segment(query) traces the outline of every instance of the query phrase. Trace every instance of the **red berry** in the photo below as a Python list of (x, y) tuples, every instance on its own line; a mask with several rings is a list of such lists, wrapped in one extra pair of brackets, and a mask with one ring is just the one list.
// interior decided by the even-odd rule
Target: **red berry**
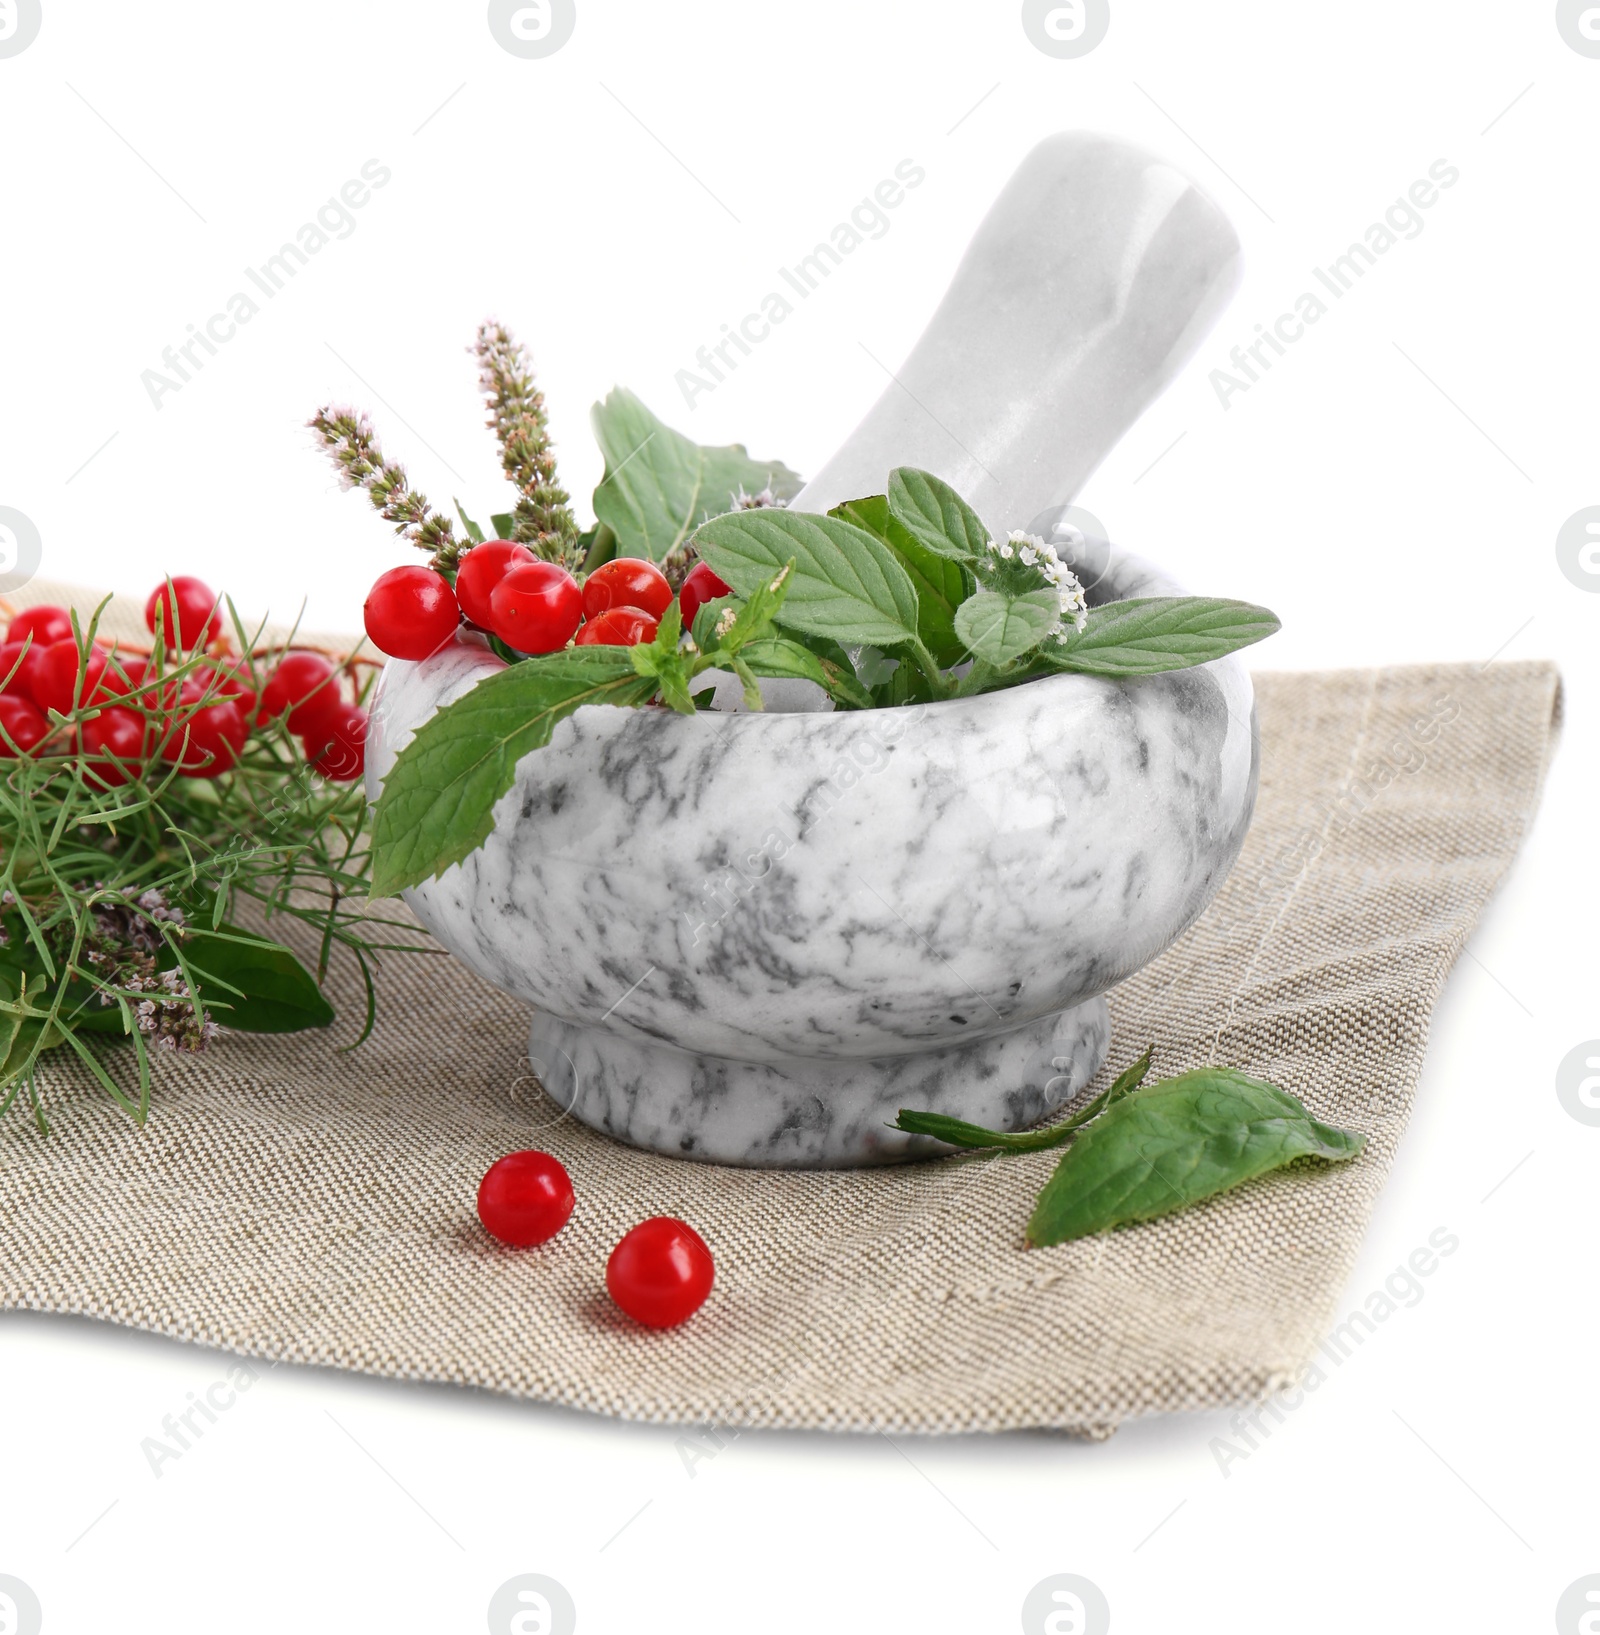
[(7, 642), (0, 650), (0, 690), (12, 696), (33, 701), (38, 662), (44, 650), (36, 638), (31, 644)]
[(103, 710), (79, 729), (79, 746), (88, 759), (87, 774), (95, 781), (107, 786), (126, 784), (138, 772), (144, 759), (147, 727), (145, 719), (130, 708), (114, 707)]
[(510, 569), (538, 560), (525, 545), (506, 540), (492, 540), (473, 546), (460, 560), (455, 579), (455, 592), (461, 611), (469, 621), (481, 628), (492, 629), (491, 597), (495, 587)]
[(577, 645), (607, 645), (628, 646), (655, 640), (659, 620), (641, 609), (632, 607), (613, 607), (589, 620), (577, 634)]
[(85, 708), (108, 701), (116, 692), (115, 675), (105, 681), (109, 655), (105, 649), (93, 647), (89, 650), (86, 676), (79, 690), (80, 651), (76, 639), (69, 638), (51, 644), (43, 649), (30, 677), (33, 699), (43, 709), (69, 714), (74, 706), (74, 695), (78, 694), (78, 708)]
[(491, 629), (518, 652), (541, 655), (561, 649), (571, 640), (582, 618), (582, 594), (574, 578), (557, 564), (537, 560), (512, 567), (500, 580), (490, 596)]
[(653, 563), (638, 558), (617, 558), (602, 565), (587, 577), (583, 586), (583, 610), (586, 619), (592, 620), (611, 608), (633, 608), (641, 610), (658, 620), (672, 601), (672, 589), (666, 578)]
[(247, 668), (236, 668), (230, 664), (216, 667), (205, 667), (195, 671), (191, 679), (198, 685), (202, 696), (209, 694), (213, 701), (227, 701), (233, 703), (248, 718), (256, 705), (256, 694)]
[(679, 593), (679, 599), (684, 629), (692, 630), (696, 613), (707, 603), (731, 593), (731, 588), (712, 571), (704, 561), (697, 563), (686, 577)]
[(368, 725), (368, 712), (356, 706), (341, 704), (321, 720), (302, 740), (303, 751), (317, 774), (336, 782), (354, 782), (362, 776), (364, 769), (364, 748)]
[(162, 747), (163, 758), (177, 765), (183, 776), (214, 779), (235, 766), (250, 731), (246, 718), (234, 703), (226, 701), (204, 706), (182, 715), (171, 725), (170, 734)]
[(482, 1178), (477, 1195), (478, 1216), (487, 1231), (499, 1241), (517, 1247), (538, 1245), (554, 1237), (568, 1221), (574, 1206), (574, 1192), (569, 1175), (560, 1162), (548, 1154), (533, 1149), (508, 1154), (492, 1165)]
[(145, 617), (147, 627), (155, 634), (160, 610), (163, 640), (168, 648), (198, 649), (210, 642), (220, 630), (222, 621), (218, 606), (219, 597), (202, 581), (192, 576), (178, 575), (153, 590), (146, 604)]
[(438, 572), (418, 564), (389, 569), (376, 580), (364, 604), (365, 629), (376, 647), (390, 657), (421, 661), (437, 651), (455, 632), (459, 623), (459, 607), (450, 585)]
[(321, 654), (291, 650), (283, 656), (261, 693), (258, 724), (264, 725), (279, 718), (287, 709), (289, 730), (301, 734), (315, 730), (321, 718), (343, 705), (334, 668)]
[(21, 611), (12, 619), (5, 638), (6, 645), (22, 642), (30, 633), (33, 637), (35, 647), (40, 648), (73, 635), (70, 615), (66, 609), (52, 605), (41, 605)]
[(0, 725), (11, 742), (0, 736), (0, 758), (15, 758), (18, 752), (27, 756), (46, 735), (49, 729), (46, 719), (36, 706), (25, 699), (14, 695), (0, 696)]
[(713, 1286), (715, 1269), (711, 1252), (696, 1232), (684, 1222), (668, 1217), (653, 1217), (633, 1229), (618, 1243), (608, 1262), (606, 1280), (612, 1299), (624, 1312), (649, 1328), (669, 1328), (683, 1322), (702, 1306)]

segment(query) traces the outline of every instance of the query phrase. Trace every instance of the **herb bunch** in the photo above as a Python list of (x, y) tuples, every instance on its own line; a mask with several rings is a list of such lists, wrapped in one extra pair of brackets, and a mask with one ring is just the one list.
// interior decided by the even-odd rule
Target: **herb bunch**
[[(101, 607), (86, 624), (70, 616), (79, 669), (67, 707), (36, 711), (46, 721), (42, 737), (25, 745), (0, 724), (0, 1113), (25, 1100), (41, 1130), (48, 1126), (41, 1068), (48, 1056), (72, 1056), (126, 1112), (142, 1123), (150, 1104), (152, 1063), (164, 1053), (201, 1051), (223, 1030), (284, 1032), (328, 1024), (335, 1012), (321, 991), (335, 948), (354, 956), (366, 980), (365, 1039), (374, 1017), (373, 967), (384, 950), (421, 949), (414, 926), (367, 913), (366, 793), (324, 747), (295, 737), (288, 707), (266, 719), (272, 681), (290, 644), (246, 632), (234, 614), (232, 636), (214, 635), (191, 653), (170, 652), (158, 610), (153, 645), (100, 641)], [(249, 734), (220, 770), (196, 749), (218, 713), (237, 708), (248, 693)], [(310, 929), (317, 951), (311, 970), (283, 943), (235, 923), (246, 904), (259, 923), (294, 922)], [(361, 696), (371, 682), (372, 661), (339, 655), (330, 686)], [(30, 637), (0, 683), (8, 700), (18, 698), (33, 642)], [(112, 716), (133, 735), (107, 740), (103, 727)]]
[(891, 473), (885, 494), (850, 502), (823, 516), (770, 507), (739, 508), (698, 525), (690, 543), (729, 593), (700, 605), (686, 630), (673, 603), (650, 641), (626, 648), (572, 647), (518, 663), (483, 680), (424, 724), (388, 774), (374, 817), (374, 894), (383, 895), (418, 884), (465, 858), (488, 838), (494, 805), (512, 784), (520, 757), (547, 743), (557, 722), (587, 704), (664, 705), (686, 714), (710, 707), (712, 692), (692, 692), (693, 680), (712, 669), (737, 676), (748, 708), (762, 708), (762, 679), (804, 679), (823, 689), (838, 710), (856, 710), (959, 699), (1070, 672), (1121, 681), (1206, 663), (1266, 637), (1279, 627), (1273, 614), (1244, 602), (1200, 597), (1141, 598), (1088, 609), (1081, 585), (1044, 540), (1017, 533), (998, 543), (956, 491), (929, 473), (903, 467)]
[[(820, 516), (790, 508), (801, 482), (782, 464), (753, 462), (741, 446), (702, 447), (662, 423), (633, 394), (615, 389), (590, 416), (607, 468), (593, 495), (594, 525), (579, 534), (551, 450), (545, 406), (526, 354), (502, 324), (483, 324), (474, 348), (504, 473), (517, 494), (511, 510), (490, 512), (494, 540), (456, 503), (465, 541), (382, 454), (362, 414), (323, 408), (311, 420), (346, 483), (361, 488), (404, 537), (427, 551), (446, 588), (418, 569), (393, 570), (381, 618), (392, 652), (421, 659), (460, 634), (487, 644), (509, 664), (427, 722), (390, 770), (375, 814), (373, 894), (386, 896), (435, 876), (482, 845), (520, 757), (545, 744), (557, 722), (587, 704), (662, 705), (687, 714), (712, 706), (713, 690), (692, 691), (692, 682), (711, 669), (734, 674), (748, 708), (760, 709), (762, 679), (807, 679), (839, 710), (871, 709), (963, 699), (1064, 673), (1124, 681), (1211, 662), (1270, 636), (1280, 625), (1267, 609), (1215, 596), (1138, 598), (1091, 608), (1082, 585), (1048, 540), (1021, 532), (997, 538), (967, 502), (938, 476), (906, 466), (887, 473), (885, 493), (853, 499)], [(476, 564), (509, 563), (520, 546), (555, 566), (570, 620), (535, 654), (508, 646), (506, 622), (478, 611), (488, 590), (461, 563), (485, 543), (494, 546)], [(620, 557), (654, 566), (680, 596), (665, 618), (635, 621), (626, 637), (575, 629), (587, 579)], [(689, 572), (709, 572), (721, 596), (689, 598)], [(544, 573), (499, 567), (531, 588), (551, 583)], [(407, 608), (428, 621), (408, 628)]]

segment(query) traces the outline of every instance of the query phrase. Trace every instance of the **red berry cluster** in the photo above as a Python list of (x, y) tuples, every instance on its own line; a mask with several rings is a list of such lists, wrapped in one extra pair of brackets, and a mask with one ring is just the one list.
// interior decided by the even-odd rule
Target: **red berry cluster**
[[(690, 1225), (671, 1217), (652, 1217), (629, 1231), (615, 1246), (607, 1264), (606, 1283), (613, 1300), (628, 1316), (651, 1328), (669, 1328), (684, 1322), (704, 1303), (713, 1285), (715, 1269), (711, 1251)], [(480, 1183), (477, 1200), (479, 1218), (491, 1236), (511, 1246), (528, 1247), (544, 1243), (561, 1231), (574, 1210), (575, 1194), (569, 1174), (559, 1160), (543, 1152), (528, 1150), (509, 1154), (490, 1167)]]
[[(504, 539), (477, 544), (462, 556), (453, 583), (432, 567), (404, 566), (389, 570), (377, 579), (364, 604), (364, 626), (375, 647), (392, 658), (418, 660), (428, 657), (453, 638), (462, 622), (495, 635), (517, 652), (534, 656), (558, 651), (569, 644), (627, 646), (651, 641), (674, 594), (667, 579), (653, 563), (638, 558), (618, 558), (601, 565), (580, 581), (560, 565), (539, 559), (524, 545)], [(704, 563), (696, 565), (678, 595), (687, 628), (701, 605), (729, 591)]]
[[(187, 778), (215, 778), (237, 766), (253, 727), (265, 727), (286, 715), (289, 729), (300, 737), (307, 759), (322, 776), (352, 782), (363, 770), (367, 714), (344, 697), (339, 669), (321, 653), (290, 650), (257, 668), (230, 650), (222, 634), (220, 600), (202, 581), (178, 575), (152, 590), (144, 611), (162, 655), (95, 639), (84, 656), (67, 610), (56, 606), (30, 607), (11, 618), (0, 653), (0, 758), (34, 754), (59, 727), (62, 753), (82, 752), (89, 777), (106, 786), (126, 784), (152, 763), (167, 763)], [(167, 654), (208, 659), (175, 675), (166, 674)], [(51, 720), (51, 714), (81, 718), (75, 728)]]

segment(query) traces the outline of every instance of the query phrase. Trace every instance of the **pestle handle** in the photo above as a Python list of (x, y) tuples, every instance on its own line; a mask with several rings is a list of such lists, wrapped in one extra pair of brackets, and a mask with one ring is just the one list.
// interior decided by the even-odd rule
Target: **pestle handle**
[(1096, 467), (1186, 363), (1238, 288), (1241, 248), (1231, 224), (1216, 204), (1176, 168), (1119, 139), (1070, 131), (1045, 139), (1028, 154), (980, 225), (940, 306), (894, 380), (840, 449), (790, 504), (819, 513), (845, 500), (884, 491), (889, 470), (898, 465), (920, 466), (952, 483), (995, 531), (1022, 527), (1039, 512), (1070, 501)]

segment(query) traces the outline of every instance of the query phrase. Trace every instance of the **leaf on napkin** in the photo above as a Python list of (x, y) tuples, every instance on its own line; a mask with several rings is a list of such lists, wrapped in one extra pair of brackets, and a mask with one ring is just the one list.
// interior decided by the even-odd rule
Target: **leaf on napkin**
[(1144, 1087), (1111, 1106), (1074, 1141), (1040, 1195), (1026, 1231), (1030, 1246), (1050, 1246), (1085, 1237), (1125, 1223), (1155, 1219), (1230, 1189), (1302, 1158), (1345, 1161), (1362, 1152), (1366, 1137), (1315, 1121), (1295, 1097), (1272, 1085), (1227, 1068), (1209, 1066)]

